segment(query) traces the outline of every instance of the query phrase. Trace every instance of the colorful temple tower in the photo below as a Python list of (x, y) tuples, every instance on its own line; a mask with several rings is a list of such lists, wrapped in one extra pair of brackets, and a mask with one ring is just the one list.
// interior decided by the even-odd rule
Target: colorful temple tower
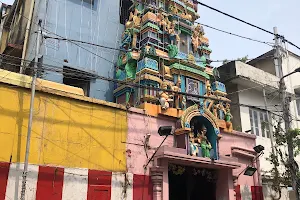
[[(217, 81), (216, 70), (211, 66), (209, 40), (205, 35), (203, 27), (195, 21), (200, 17), (197, 13), (197, 4), (190, 0), (151, 0), (147, 1), (135, 1), (131, 7), (131, 12), (123, 33), (120, 47), (123, 51), (119, 55), (116, 78), (122, 81), (147, 86), (146, 88), (133, 86), (133, 84), (117, 84), (114, 91), (116, 103), (142, 108), (151, 116), (164, 115), (182, 119), (180, 125), (176, 127), (177, 147), (188, 149), (187, 154), (205, 157), (213, 156), (218, 160), (218, 140), (220, 136), (220, 129), (228, 132), (232, 131), (230, 108), (230, 100), (226, 98), (226, 89), (224, 84)], [(175, 92), (204, 96), (201, 98), (180, 94)], [(157, 88), (165, 89), (159, 91)], [(173, 91), (168, 92), (163, 90)]]

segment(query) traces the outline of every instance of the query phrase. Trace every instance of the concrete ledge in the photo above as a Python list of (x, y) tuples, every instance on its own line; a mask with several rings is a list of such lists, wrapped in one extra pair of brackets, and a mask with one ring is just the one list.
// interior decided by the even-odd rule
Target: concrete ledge
[[(39, 91), (51, 94), (65, 97), (79, 100), (83, 101), (97, 104), (105, 106), (113, 107), (118, 109), (127, 110), (125, 106), (118, 104), (84, 96), (83, 90), (80, 88), (78, 88), (62, 84), (41, 79), (37, 79), (37, 81), (36, 90)], [(17, 86), (23, 88), (30, 89), (31, 87), (32, 77), (25, 75), (20, 74), (5, 70), (0, 69), (0, 83), (12, 85)]]
[[(223, 169), (221, 168), (235, 169), (241, 167), (241, 166), (237, 161), (236, 159), (232, 158), (227, 158), (221, 157), (221, 159), (212, 161), (210, 158), (204, 158), (187, 155), (185, 149), (181, 149), (167, 146), (162, 146), (155, 156), (154, 155), (154, 159), (158, 160), (159, 159), (165, 159), (174, 163), (185, 165), (191, 165), (199, 167), (208, 168)], [(156, 163), (158, 163), (157, 160)]]

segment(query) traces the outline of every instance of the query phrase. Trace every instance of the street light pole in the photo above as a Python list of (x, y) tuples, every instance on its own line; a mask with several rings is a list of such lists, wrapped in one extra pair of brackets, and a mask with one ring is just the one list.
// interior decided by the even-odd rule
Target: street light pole
[(297, 180), (297, 171), (298, 171), (296, 162), (294, 159), (293, 144), (293, 140), (291, 136), (290, 135), (291, 124), (290, 111), (290, 104), (291, 98), (287, 96), (285, 84), (283, 79), (295, 73), (300, 72), (300, 67), (293, 71), (294, 72), (289, 73), (284, 76), (280, 78), (279, 87), (280, 92), (282, 99), (283, 112), (283, 116), (285, 124), (285, 130), (287, 138), (288, 154), (288, 161), (291, 174), (292, 184), (293, 189), (295, 192), (296, 200), (299, 200), (299, 194)]
[(28, 124), (27, 139), (26, 144), (26, 148), (25, 157), (23, 174), (22, 178), (22, 182), (21, 195), (20, 199), (23, 200), (25, 199), (26, 188), (27, 176), (28, 170), (29, 154), (31, 137), (31, 133), (33, 117), (34, 101), (35, 94), (35, 90), (37, 75), (37, 71), (38, 65), (37, 67), (39, 51), (40, 46), (41, 34), (42, 29), (41, 28), (41, 20), (39, 20), (38, 26), (37, 37), (36, 50), (35, 54), (33, 75), (32, 79), (31, 88), (31, 94), (30, 107)]

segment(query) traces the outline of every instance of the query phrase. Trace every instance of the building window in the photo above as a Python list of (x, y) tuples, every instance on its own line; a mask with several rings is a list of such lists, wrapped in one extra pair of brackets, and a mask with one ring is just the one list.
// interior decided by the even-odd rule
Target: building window
[(294, 93), (295, 91), (296, 104), (298, 116), (300, 116), (300, 93), (299, 89), (300, 91), (300, 87), (298, 90), (297, 88), (297, 92), (295, 89)]
[(296, 99), (296, 103), (298, 115), (300, 116), (300, 101), (300, 97), (298, 97), (299, 99)]
[(131, 0), (120, 0), (120, 23), (124, 25), (125, 25), (126, 21), (128, 20), (130, 15), (130, 11), (129, 9), (132, 5), (132, 4)]
[(258, 136), (270, 138), (270, 134), (269, 125), (267, 117), (267, 113), (266, 112), (252, 109), (249, 109), (250, 120), (251, 126), (251, 130), (252, 134), (256, 134)]
[(63, 69), (63, 84), (69, 85), (75, 87), (82, 88), (85, 96), (89, 96), (90, 90), (90, 83), (93, 76), (94, 75), (90, 74), (87, 72), (75, 69), (70, 67), (64, 66)]

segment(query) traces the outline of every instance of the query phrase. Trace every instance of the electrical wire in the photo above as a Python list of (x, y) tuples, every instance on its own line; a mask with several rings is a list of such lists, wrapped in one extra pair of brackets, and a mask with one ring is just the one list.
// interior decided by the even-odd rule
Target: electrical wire
[(205, 7), (217, 12), (224, 15), (241, 22), (255, 28), (267, 33), (273, 35), (278, 38), (282, 39), (283, 42), (286, 42), (300, 50), (300, 47), (297, 45), (296, 45), (292, 42), (286, 39), (285, 38), (283, 35), (276, 34), (272, 32), (258, 26), (241, 19), (229, 14), (212, 7), (206, 4), (202, 3), (198, 1), (196, 1), (197, 3), (198, 4)]
[[(40, 65), (41, 66), (42, 64), (42, 68), (37, 69), (40, 71), (44, 70), (43, 69), (47, 70), (51, 70), (58, 73), (62, 73), (66, 75), (69, 75), (74, 76), (74, 79), (83, 80), (87, 81), (87, 79), (96, 79), (97, 77), (97, 75), (77, 69), (73, 68), (69, 68), (68, 71), (70, 72), (65, 72), (64, 73), (63, 68), (51, 65), (40, 63), (42, 62), (37, 62), (36, 64)], [(18, 58), (19, 57), (8, 56), (11, 57), (17, 60), (22, 60), (26, 63), (27, 62), (34, 64), (35, 62)], [(252, 88), (247, 88), (242, 90), (231, 93), (228, 94), (232, 94), (245, 91), (246, 90), (248, 90), (256, 88), (257, 87), (250, 87)], [(19, 66), (18, 64), (10, 63), (6, 63), (5, 61), (5, 64), (7, 64), (15, 66)], [(116, 79), (114, 79), (114, 81), (119, 81)], [(126, 84), (131, 84), (128, 82), (126, 82)], [(0, 54), (0, 59), (2, 55), (3, 54)], [(157, 88), (155, 89), (159, 90), (161, 89)], [(259, 107), (264, 107), (262, 106), (256, 106)], [(274, 106), (278, 106), (276, 105), (271, 105)], [(264, 86), (260, 86), (258, 87), (262, 87)], [(28, 67), (31, 68), (33, 67)], [(151, 87), (150, 89), (152, 89)], [(190, 95), (189, 93), (188, 95)]]
[[(70, 41), (70, 42), (83, 49), (86, 51), (87, 51), (92, 54), (104, 60), (106, 60), (106, 61), (111, 63), (114, 64), (113, 62), (93, 52), (81, 46), (74, 42)], [(46, 29), (47, 28), (42, 27), (43, 30), (45, 30), (50, 33), (62, 38), (65, 38), (53, 32)], [(19, 12), (18, 15), (20, 15), (20, 16), (25, 18), (25, 19), (29, 20), (29, 18), (23, 15)], [(32, 21), (32, 23), (36, 24), (37, 26), (38, 24)], [(0, 3), (3, 3), (1, 0), (0, 1)]]
[(219, 10), (208, 5), (198, 1), (196, 1), (197, 3), (198, 4), (202, 6), (206, 7), (212, 10), (222, 14), (236, 20), (248, 25), (263, 31), (270, 34), (274, 35), (274, 33), (258, 26), (250, 23), (238, 18), (233, 16), (229, 14)]
[(262, 41), (255, 39), (250, 38), (245, 36), (243, 36), (233, 33), (219, 29), (208, 25), (204, 24), (200, 22), (194, 22), (197, 24), (207, 27), (220, 32), (228, 34), (234, 36), (238, 37), (252, 41), (264, 44), (271, 46), (275, 45), (274, 44), (269, 42)]
[[(82, 76), (82, 71), (74, 69), (73, 71), (76, 71), (80, 73), (73, 72), (71, 73), (63, 72), (63, 69), (55, 66), (49, 67), (49, 64), (48, 67), (40, 66), (41, 67), (45, 70), (62, 73), (62, 74), (66, 76), (70, 76), (70, 78), (87, 80), (85, 79), (89, 78), (98, 79), (116, 83), (127, 86), (135, 88), (153, 89), (153, 90), (169, 92), (176, 93), (186, 96), (188, 96), (205, 99), (209, 99), (221, 102), (227, 102), (234, 106), (239, 106), (244, 107), (253, 108), (261, 110), (266, 110), (257, 106), (245, 104), (237, 103), (232, 102), (227, 100), (211, 97), (200, 95), (191, 94), (183, 92), (174, 92), (170, 90), (166, 90), (161, 88), (152, 87), (139, 84), (132, 83), (130, 82), (122, 81), (115, 79), (105, 77), (97, 75), (93, 75), (89, 77), (87, 76)], [(284, 117), (283, 116), (273, 112), (268, 111), (271, 113), (277, 116), (282, 117)], [(59, 91), (64, 93), (68, 94), (68, 92), (63, 91)], [(40, 68), (38, 71), (41, 70)]]
[[(91, 45), (108, 49), (113, 50), (121, 51), (126, 52), (131, 52), (131, 50), (126, 50), (117, 48), (109, 47), (103, 45), (95, 44), (90, 42), (80, 41), (82, 40), (69, 39), (55, 33), (43, 27), (41, 28), (49, 33), (56, 35), (57, 37), (44, 36), (44, 38), (48, 38), (60, 40), (68, 41), (72, 43), (90, 53), (112, 64), (116, 64), (115, 63), (93, 52), (81, 46), (76, 43), (77, 42), (85, 44)], [(269, 47), (271, 43), (267, 42), (261, 41), (247, 37), (236, 34), (221, 30), (222, 29), (215, 28), (211, 26), (204, 24), (196, 22), (194, 22), (202, 25), (222, 32), (242, 38), (257, 42), (269, 45)], [(212, 59), (212, 62), (220, 62), (229, 61), (226, 59), (224, 60), (217, 60), (213, 61)], [(29, 20), (28, 18), (20, 13), (17, 13), (20, 15), (28, 20)], [(248, 60), (252, 60), (257, 58), (253, 58), (251, 59), (246, 59)], [(229, 60), (232, 61), (239, 61), (237, 60)], [(188, 60), (186, 59), (181, 59), (184, 60)]]

